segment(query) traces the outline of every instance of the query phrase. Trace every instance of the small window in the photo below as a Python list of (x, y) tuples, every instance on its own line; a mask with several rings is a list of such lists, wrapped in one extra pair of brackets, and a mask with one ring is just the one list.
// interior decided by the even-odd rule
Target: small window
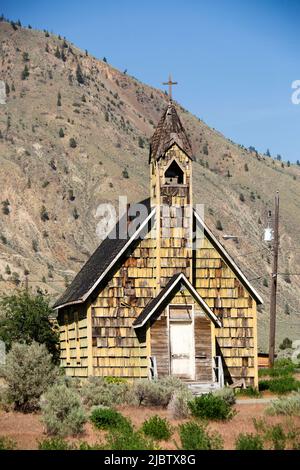
[(183, 184), (184, 182), (184, 174), (182, 170), (175, 160), (171, 163), (171, 164), (167, 169), (165, 173), (165, 184), (168, 185), (172, 185)]

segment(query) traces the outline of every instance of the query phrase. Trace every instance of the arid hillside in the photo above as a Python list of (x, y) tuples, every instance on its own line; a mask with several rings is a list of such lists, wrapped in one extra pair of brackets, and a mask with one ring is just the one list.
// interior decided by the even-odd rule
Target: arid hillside
[[(0, 291), (5, 292), (25, 283), (26, 274), (31, 288), (46, 291), (54, 298), (58, 296), (100, 242), (96, 233), (98, 204), (112, 201), (117, 207), (119, 195), (128, 195), (128, 201), (137, 201), (149, 195), (148, 141), (167, 102), (164, 92), (150, 87), (80, 50), (64, 39), (53, 35), (0, 22), (0, 185), (1, 189), (0, 210)], [(265, 304), (259, 311), (260, 347), (265, 349), (267, 342), (270, 276), (272, 253), (263, 240), (263, 230), (266, 226), (268, 209), (272, 209), (275, 191), (279, 188), (281, 203), (280, 232), (278, 342), (285, 337), (300, 338), (300, 277), (285, 273), (300, 273), (300, 166), (288, 165), (235, 144), (178, 105), (179, 115), (190, 136), (196, 158), (194, 165), (194, 202), (204, 204), (206, 221), (265, 299)], [(223, 235), (237, 235), (238, 241), (224, 240)]]

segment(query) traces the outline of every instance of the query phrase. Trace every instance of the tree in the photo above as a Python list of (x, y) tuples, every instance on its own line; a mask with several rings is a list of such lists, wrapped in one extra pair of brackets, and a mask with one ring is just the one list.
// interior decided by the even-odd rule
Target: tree
[(245, 197), (244, 197), (243, 193), (240, 193), (239, 198), (241, 202), (244, 202), (245, 201)]
[(61, 94), (62, 93), (58, 92), (57, 99), (57, 105), (59, 108), (62, 104), (61, 103)]
[(276, 159), (279, 161), (283, 160), (282, 159), (281, 155), (279, 154), (278, 153)]
[(247, 163), (245, 163), (244, 168), (244, 169), (247, 173), (249, 170)]
[(61, 128), (60, 127), (59, 133), (59, 137), (63, 138), (65, 134), (64, 135), (64, 130)]
[(41, 209), (40, 216), (42, 221), (44, 222), (49, 221), (49, 215), (47, 211), (45, 206), (43, 205)]
[(29, 62), (30, 58), (29, 60), (29, 53), (27, 52), (23, 52), (23, 61), (25, 62)]
[(222, 224), (220, 220), (217, 220), (216, 225), (216, 229), (222, 231), (223, 229), (223, 228)]
[(140, 135), (138, 139), (138, 144), (140, 148), (144, 148), (144, 140)]
[(56, 49), (54, 56), (55, 55), (56, 58), (60, 59), (61, 58), (61, 54), (58, 45)]
[(84, 82), (84, 77), (81, 69), (80, 64), (77, 65), (76, 74), (76, 78), (79, 84), (84, 84), (85, 80)]
[(289, 168), (291, 164), (290, 161), (287, 161), (287, 165)]
[(53, 313), (52, 309), (49, 305), (49, 299), (41, 294), (35, 295), (27, 291), (17, 291), (16, 293), (8, 295), (3, 295), (0, 300), (0, 339), (4, 341), (9, 351), (13, 342), (23, 342), (29, 345), (34, 341), (45, 345), (47, 349), (52, 355), (54, 363), (57, 363), (59, 359), (58, 338), (58, 334), (53, 327), (50, 317)]
[(292, 340), (290, 340), (290, 339), (286, 337), (279, 346), (279, 349), (283, 350), (288, 349), (290, 349), (292, 346)]
[(286, 315), (290, 315), (290, 308), (288, 303), (286, 303), (285, 306), (284, 312)]
[(26, 80), (29, 76), (29, 69), (27, 64), (26, 64), (23, 71), (22, 72), (21, 76), (22, 80)]
[(271, 157), (270, 151), (268, 148), (265, 155), (268, 157)]
[(296, 162), (297, 166), (300, 166), (300, 161), (298, 159)]
[(77, 146), (76, 140), (72, 137), (73, 138), (70, 138), (69, 142), (69, 146), (72, 148), (76, 148)]
[(125, 168), (122, 172), (122, 174), (123, 178), (128, 179), (129, 178), (129, 174), (127, 168)]
[(106, 57), (103, 57), (103, 62), (107, 63), (107, 61)]
[(6, 96), (9, 96), (10, 92), (10, 88), (8, 83), (6, 81), (5, 84)]

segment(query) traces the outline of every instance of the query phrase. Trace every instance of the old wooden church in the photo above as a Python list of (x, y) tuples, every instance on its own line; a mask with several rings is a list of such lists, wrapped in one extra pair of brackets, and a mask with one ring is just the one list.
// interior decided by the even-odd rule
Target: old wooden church
[[(80, 377), (95, 376), (114, 376), (128, 378), (152, 378), (173, 375), (193, 383), (204, 383), (217, 387), (243, 380), (248, 385), (257, 386), (257, 304), (263, 303), (261, 298), (193, 206), (192, 176), (193, 156), (191, 145), (171, 99), (169, 104), (164, 112), (151, 140), (149, 161), (150, 171), (150, 198), (141, 202), (146, 209), (142, 220), (137, 205), (132, 204), (113, 230), (116, 236), (108, 236), (96, 250), (55, 305), (57, 310), (60, 329), (61, 363), (68, 375)], [(121, 224), (124, 220), (134, 229), (124, 237), (119, 235)]]

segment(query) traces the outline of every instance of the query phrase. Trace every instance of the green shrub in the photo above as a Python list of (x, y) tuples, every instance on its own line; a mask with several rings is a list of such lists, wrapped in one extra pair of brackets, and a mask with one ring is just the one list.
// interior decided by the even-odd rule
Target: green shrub
[(231, 407), (229, 403), (222, 398), (210, 393), (193, 398), (193, 400), (188, 403), (190, 409), (193, 416), (203, 419), (220, 420), (228, 420), (232, 418), (235, 414)]
[(47, 351), (46, 346), (34, 342), (30, 345), (15, 343), (6, 357), (6, 364), (1, 368), (1, 372), (7, 384), (7, 389), (6, 391), (8, 399), (13, 404), (16, 409), (26, 412), (33, 411), (39, 408), (39, 401), (41, 396), (55, 380), (58, 373), (57, 369), (53, 365), (51, 356)]
[(283, 359), (278, 359), (275, 363), (273, 368), (264, 368), (259, 370), (259, 376), (262, 377), (266, 376), (275, 377), (280, 377), (290, 375), (294, 373), (297, 368), (297, 364), (294, 364), (290, 359), (282, 358)]
[(290, 393), (288, 392), (296, 391), (300, 389), (300, 381), (297, 380), (293, 377), (288, 375), (286, 376), (279, 377), (277, 378), (273, 378), (269, 380), (263, 380), (259, 382), (259, 389), (260, 391), (269, 390), (274, 393), (281, 394)]
[(184, 450), (219, 450), (223, 449), (223, 442), (221, 436), (217, 433), (210, 433), (207, 429), (207, 425), (204, 423), (197, 423), (192, 421), (183, 424), (179, 426), (179, 434), (181, 442), (181, 448)]
[(249, 433), (244, 433), (246, 434), (241, 433), (236, 440), (235, 445), (235, 449), (238, 450), (263, 450), (263, 442), (262, 438), (258, 435), (256, 435)]
[(214, 392), (214, 395), (219, 397), (223, 399), (225, 401), (231, 406), (235, 404), (236, 402), (235, 392), (232, 388), (226, 387), (224, 387)]
[(179, 419), (186, 418), (190, 415), (190, 410), (188, 404), (188, 402), (192, 400), (193, 398), (191, 391), (186, 388), (186, 389), (179, 390), (174, 392), (172, 397), (168, 405), (168, 408), (171, 413), (172, 417), (175, 418)]
[(120, 377), (106, 376), (108, 377), (104, 377), (104, 381), (110, 384), (122, 384), (127, 383), (126, 379)]
[(41, 450), (51, 451), (56, 450), (75, 450), (75, 446), (68, 443), (63, 439), (59, 437), (53, 437), (55, 438), (50, 438), (44, 439), (38, 443), (38, 449)]
[(0, 436), (0, 450), (14, 450), (16, 447), (16, 443), (12, 440), (4, 436)]
[(266, 409), (266, 413), (272, 415), (277, 415), (296, 416), (300, 416), (300, 393), (294, 393), (290, 396), (285, 398), (281, 398), (273, 401), (270, 406)]
[(54, 384), (45, 394), (41, 400), (42, 416), (42, 420), (46, 427), (47, 433), (60, 436), (73, 435), (80, 434), (83, 430), (83, 426), (86, 421), (86, 417), (81, 405), (79, 394), (72, 389), (63, 384)]
[(135, 430), (127, 431), (118, 429), (109, 433), (106, 440), (105, 448), (111, 450), (131, 450), (129, 451), (138, 450), (159, 450), (156, 444), (152, 440), (145, 436), (139, 431), (133, 431)]
[(145, 420), (142, 426), (142, 430), (144, 434), (151, 437), (156, 440), (167, 440), (171, 437), (172, 433), (172, 430), (170, 425), (167, 419), (159, 417), (160, 416), (156, 415), (154, 416), (153, 416), (147, 420)]
[(89, 407), (94, 406), (108, 406), (108, 407), (120, 404), (126, 402), (130, 387), (126, 382), (122, 381), (105, 378), (97, 377), (92, 377), (84, 384), (81, 390), (81, 394), (83, 401), (83, 403)]
[(97, 408), (93, 410), (91, 414), (90, 419), (94, 426), (98, 429), (122, 429), (131, 430), (132, 426), (131, 422), (120, 413), (114, 409), (102, 407), (103, 408)]
[(261, 395), (258, 389), (250, 386), (244, 389), (240, 389), (236, 392), (238, 396), (258, 397)]

